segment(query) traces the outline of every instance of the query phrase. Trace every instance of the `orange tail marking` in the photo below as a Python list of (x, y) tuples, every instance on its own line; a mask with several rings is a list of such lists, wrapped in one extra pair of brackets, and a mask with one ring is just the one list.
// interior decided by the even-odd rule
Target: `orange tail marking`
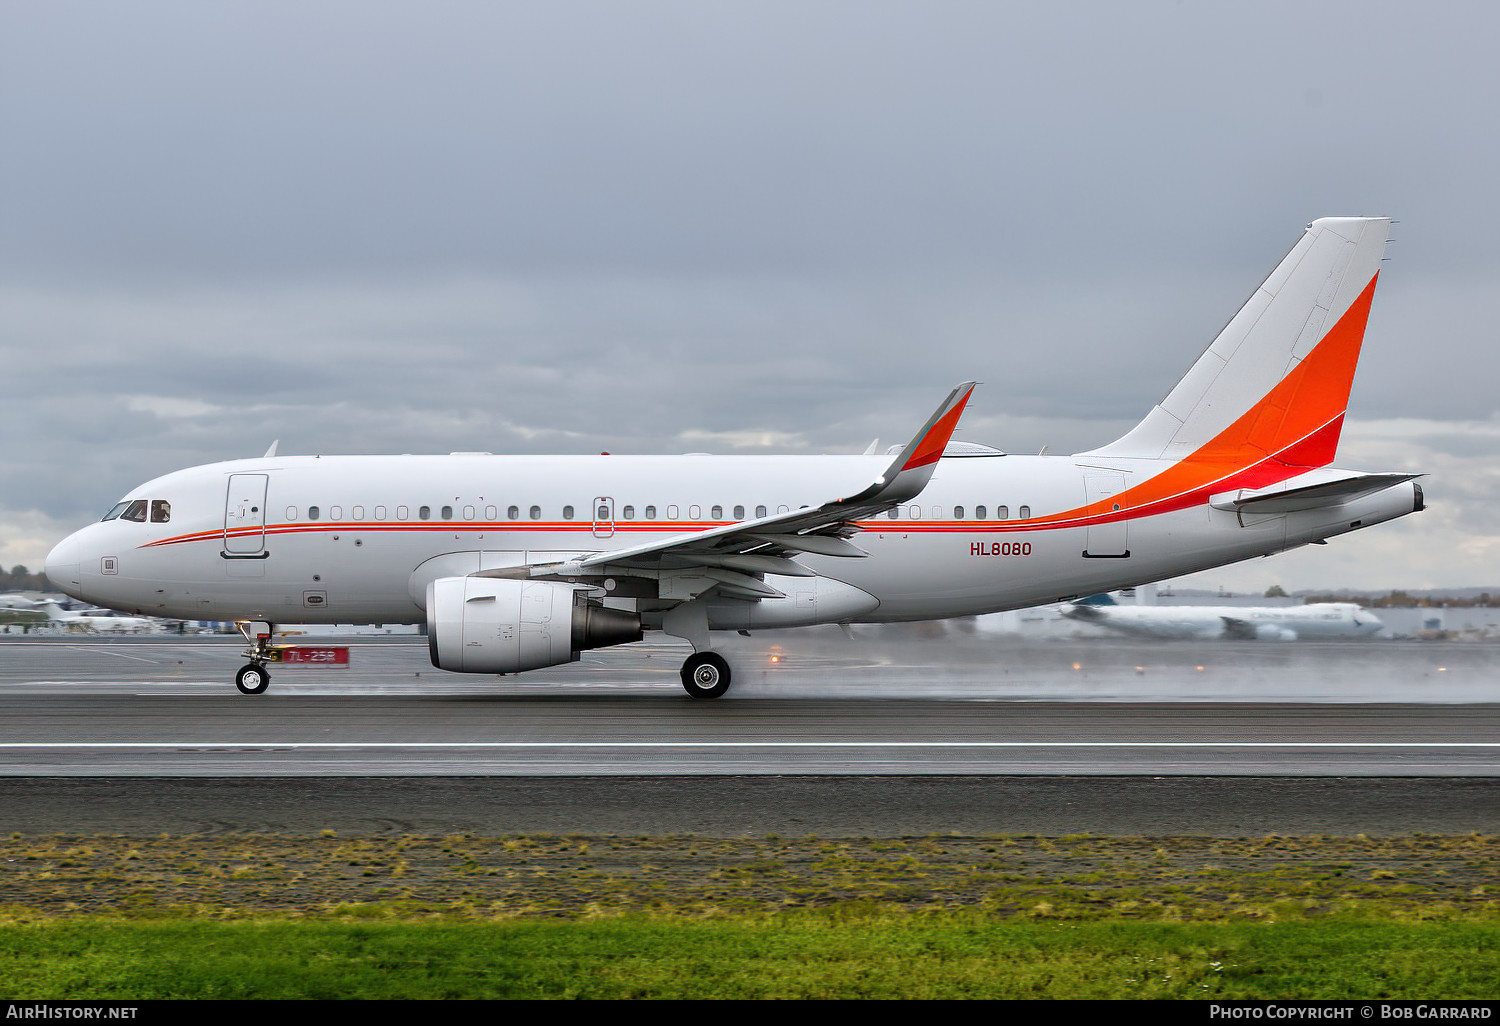
[(1113, 502), (1126, 504), (1125, 516), (1153, 512), (1149, 507), (1160, 505), (1164, 511), (1201, 492), (1262, 487), (1279, 482), (1305, 470), (1328, 465), (1334, 460), (1377, 280), (1378, 272), (1317, 346), (1260, 401), (1210, 441), (1163, 472), (1109, 500), (1060, 515), (1064, 517), (1100, 515), (1109, 511)]

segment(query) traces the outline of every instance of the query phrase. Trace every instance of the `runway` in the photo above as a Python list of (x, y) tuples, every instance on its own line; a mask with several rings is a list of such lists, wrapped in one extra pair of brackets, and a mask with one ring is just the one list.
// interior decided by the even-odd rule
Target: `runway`
[(0, 639), (0, 829), (27, 834), (314, 834), (477, 833), (919, 836), (933, 833), (1265, 836), (1500, 833), (1500, 705), (1492, 699), (1499, 646), (1398, 644), (1193, 646), (1030, 642), (915, 628), (843, 633), (807, 631), (729, 642), (738, 680), (727, 698), (705, 703), (686, 698), (675, 680), (684, 649), (663, 643), (588, 655), (578, 663), (516, 678), (468, 677), (435, 672), (420, 638), (353, 639), (350, 668), (276, 669), (267, 695), (242, 697), (229, 681), (240, 660), (237, 640), (203, 637)]
[(1499, 646), (1380, 643), (1171, 645), (1020, 643), (914, 633), (852, 640), (807, 632), (767, 641), (743, 638), (730, 653), (738, 674), (731, 696), (711, 703), (688, 700), (677, 686), (678, 646), (650, 645), (588, 655), (578, 663), (512, 678), (454, 676), (432, 669), (421, 638), (356, 642), (350, 668), (273, 668), (273, 689), (261, 697), (240, 696), (227, 681), (239, 658), (236, 645), (211, 638), (11, 641), (0, 648), (0, 772), (7, 775), (166, 776), (400, 776), (1003, 775), (1500, 776), (1500, 703), (1474, 700), (1489, 693)]

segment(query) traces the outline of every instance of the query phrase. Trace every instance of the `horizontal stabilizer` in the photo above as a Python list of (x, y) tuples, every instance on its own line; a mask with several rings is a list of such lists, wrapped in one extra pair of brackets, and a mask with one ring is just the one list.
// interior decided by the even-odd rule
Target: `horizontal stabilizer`
[(1278, 486), (1274, 488), (1254, 490), (1243, 489), (1213, 496), (1210, 503), (1213, 507), (1224, 510), (1269, 514), (1296, 512), (1333, 506), (1372, 494), (1412, 480), (1423, 475), (1400, 473), (1346, 475), (1298, 487)]

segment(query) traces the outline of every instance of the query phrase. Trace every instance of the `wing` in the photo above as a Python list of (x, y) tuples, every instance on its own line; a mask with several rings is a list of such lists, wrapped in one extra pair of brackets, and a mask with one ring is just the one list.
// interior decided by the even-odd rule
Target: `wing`
[[(954, 389), (881, 475), (867, 487), (850, 496), (807, 507), (699, 532), (689, 532), (633, 547), (598, 553), (551, 567), (531, 566), (531, 576), (702, 569), (703, 575), (747, 596), (782, 597), (782, 593), (759, 579), (758, 575), (816, 576), (814, 572), (794, 560), (798, 554), (859, 558), (868, 554), (847, 539), (858, 531), (857, 521), (873, 517), (916, 497), (926, 487), (977, 383), (965, 382)], [(514, 569), (481, 572), (494, 576), (513, 576)]]

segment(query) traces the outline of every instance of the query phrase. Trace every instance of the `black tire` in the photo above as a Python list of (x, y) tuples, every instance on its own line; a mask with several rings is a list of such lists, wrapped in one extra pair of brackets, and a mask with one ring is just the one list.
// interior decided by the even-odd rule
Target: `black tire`
[(710, 652), (692, 654), (684, 663), (681, 672), (681, 680), (684, 688), (691, 697), (701, 699), (719, 698), (728, 690), (731, 682), (731, 671), (729, 665), (720, 655)]
[(241, 693), (247, 695), (258, 695), (264, 693), (268, 687), (270, 679), (269, 674), (262, 664), (250, 663), (241, 668), (235, 675), (235, 685)]

